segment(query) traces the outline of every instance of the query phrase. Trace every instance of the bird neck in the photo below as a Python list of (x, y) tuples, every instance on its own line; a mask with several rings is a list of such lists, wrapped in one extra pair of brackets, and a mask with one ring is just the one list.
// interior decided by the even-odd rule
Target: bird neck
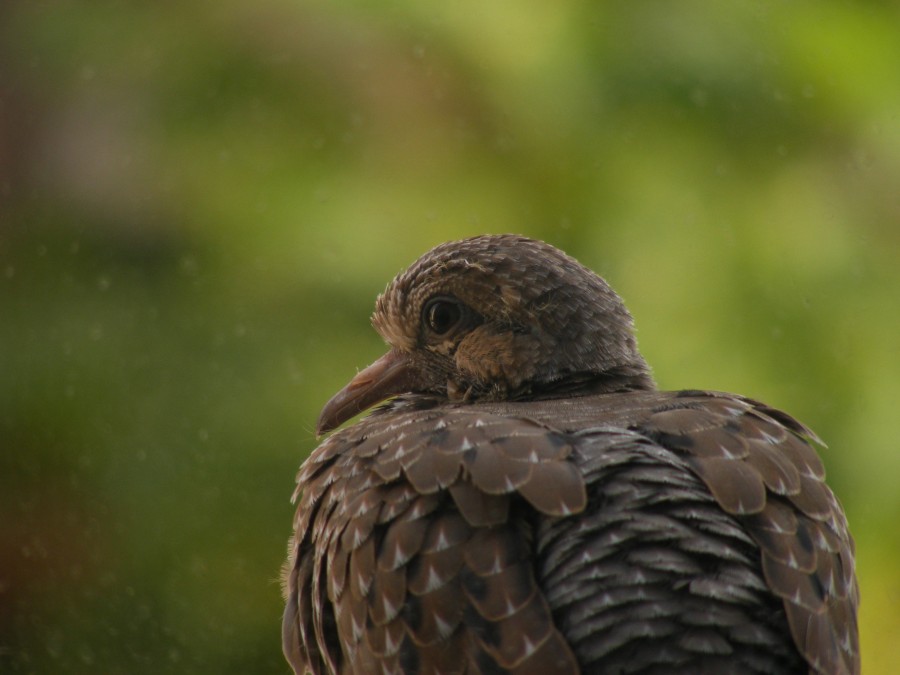
[[(644, 390), (656, 390), (656, 385), (646, 363), (615, 366), (600, 373), (594, 372), (582, 372), (566, 373), (551, 381), (529, 381), (514, 390), (505, 389), (481, 394), (464, 400), (470, 402), (535, 401)], [(409, 393), (393, 398), (375, 409), (372, 414), (377, 415), (393, 412), (431, 409), (451, 402), (446, 396), (424, 393)], [(461, 401), (452, 401), (457, 404)]]
[(601, 373), (591, 372), (582, 372), (568, 373), (554, 380), (543, 382), (527, 382), (515, 391), (509, 392), (507, 400), (519, 401), (524, 400), (541, 400), (586, 395), (656, 389), (656, 385), (646, 364), (616, 366)]

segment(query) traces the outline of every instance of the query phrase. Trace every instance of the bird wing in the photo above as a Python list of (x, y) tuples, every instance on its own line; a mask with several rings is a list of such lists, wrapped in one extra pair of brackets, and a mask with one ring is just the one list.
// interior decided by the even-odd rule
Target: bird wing
[[(724, 513), (732, 517), (756, 545), (766, 587), (783, 602), (791, 637), (814, 673), (859, 673), (860, 665), (857, 624), (859, 592), (855, 576), (854, 545), (843, 510), (824, 480), (824, 466), (809, 441), (820, 442), (813, 432), (787, 414), (748, 398), (716, 392), (694, 391), (667, 392), (639, 391), (612, 395), (587, 396), (522, 403), (498, 403), (485, 406), (492, 414), (526, 416), (581, 437), (576, 443), (582, 454), (604, 455), (610, 464), (634, 452), (645, 458), (661, 449), (667, 452), (651, 461), (659, 470), (663, 464), (675, 462), (683, 468), (666, 468), (666, 481), (686, 469), (699, 479)], [(584, 459), (579, 467), (589, 485), (591, 503), (602, 497), (602, 488), (591, 487), (596, 480)], [(590, 528), (584, 521), (578, 525), (583, 539)], [(633, 485), (647, 476), (631, 478)]]
[(855, 548), (842, 507), (826, 483), (823, 463), (807, 439), (818, 440), (814, 433), (790, 416), (751, 399), (724, 394), (686, 391), (673, 395), (669, 402), (656, 406), (638, 430), (661, 445), (679, 452), (708, 488), (722, 509), (738, 518), (760, 549), (764, 576), (770, 590), (782, 599), (794, 642), (815, 673), (858, 673), (860, 668), (856, 613), (859, 601), (854, 562)]
[(556, 626), (533, 570), (531, 520), (524, 512), (563, 517), (585, 509), (585, 485), (579, 470), (569, 459), (572, 449), (567, 436), (535, 421), (495, 415), (469, 408), (377, 415), (326, 440), (303, 465), (298, 476), (296, 530), (286, 571), (285, 653), (297, 672), (459, 672), (578, 673), (576, 658)]
[[(615, 640), (616, 633), (585, 620), (560, 628), (559, 617), (580, 618), (564, 609), (566, 589), (596, 585), (595, 607), (615, 600), (599, 594), (604, 581), (582, 562), (583, 579), (550, 559), (560, 550), (549, 545), (536, 570), (532, 543), (568, 539), (567, 548), (587, 560), (582, 548), (594, 527), (585, 512), (609, 510), (610, 488), (596, 477), (618, 462), (640, 475), (624, 476), (619, 485), (649, 484), (648, 494), (670, 495), (646, 467), (662, 471), (663, 481), (688, 481), (681, 488), (702, 495), (703, 527), (727, 538), (736, 557), (751, 552), (756, 578), (719, 576), (694, 583), (702, 602), (698, 620), (729, 620), (730, 615), (709, 613), (707, 600), (726, 585), (729, 593), (778, 596), (792, 639), (814, 673), (859, 673), (856, 615), (859, 597), (854, 571), (854, 548), (842, 509), (824, 482), (823, 464), (807, 440), (815, 435), (788, 415), (747, 398), (711, 392), (642, 392), (549, 400), (453, 406), (376, 415), (327, 439), (301, 468), (298, 478), (296, 532), (286, 572), (285, 652), (296, 670), (318, 672), (436, 671), (578, 672), (570, 642), (584, 661), (579, 641)], [(728, 648), (698, 629), (684, 634), (690, 651), (710, 654)], [(683, 562), (658, 550), (649, 566), (677, 566)], [(636, 618), (635, 628), (613, 626), (619, 632), (652, 630), (653, 621)], [(523, 507), (545, 516), (533, 532), (534, 519), (522, 514)], [(688, 545), (704, 547), (709, 543), (688, 533)], [(640, 574), (639, 553), (628, 564)], [(745, 632), (746, 643), (764, 639)]]

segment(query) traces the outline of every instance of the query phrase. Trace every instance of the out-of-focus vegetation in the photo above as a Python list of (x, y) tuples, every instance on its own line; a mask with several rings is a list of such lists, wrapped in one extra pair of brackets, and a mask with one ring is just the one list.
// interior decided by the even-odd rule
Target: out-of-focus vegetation
[(636, 315), (642, 347), (664, 388), (707, 387), (747, 393), (793, 412), (824, 437), (830, 481), (845, 505), (857, 538), (864, 668), (870, 675), (896, 672), (900, 613), (900, 458), (896, 431), (900, 382), (900, 7), (892, 2), (453, 2), (201, 1), (145, 3), (5, 1), (0, 7), (0, 665), (2, 673), (287, 673), (280, 651), (281, 600), (277, 579), (291, 522), (294, 470), (316, 443), (312, 424), (323, 401), (383, 348), (366, 321), (376, 294), (396, 272), (439, 241), (485, 232), (518, 232), (549, 240), (607, 276)]

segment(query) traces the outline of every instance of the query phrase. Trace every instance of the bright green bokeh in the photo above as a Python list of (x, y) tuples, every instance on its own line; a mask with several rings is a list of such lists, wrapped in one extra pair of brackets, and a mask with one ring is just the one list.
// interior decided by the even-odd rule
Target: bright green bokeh
[(830, 481), (846, 507), (858, 544), (863, 662), (868, 675), (895, 673), (900, 619), (900, 461), (895, 432), (900, 381), (900, 7), (880, 2), (456, 2), (236, 2), (126, 3), (6, 1), (0, 12), (0, 673), (287, 673), (280, 651), (279, 569), (293, 518), (290, 497), (296, 467), (316, 444), (312, 428), (321, 403), (383, 348), (367, 321), (375, 296), (396, 272), (440, 241), (485, 232), (520, 232), (555, 243), (607, 277), (635, 313), (642, 347), (663, 388), (700, 387), (742, 392), (791, 411), (824, 437)]

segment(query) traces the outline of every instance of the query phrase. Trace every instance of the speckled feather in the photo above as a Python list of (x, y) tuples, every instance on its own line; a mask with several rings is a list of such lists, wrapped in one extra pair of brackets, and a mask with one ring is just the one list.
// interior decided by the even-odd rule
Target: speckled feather
[[(297, 539), (293, 559), (312, 557), (289, 578), (291, 587), (312, 590), (312, 596), (329, 600), (311, 607), (305, 625), (291, 624), (304, 643), (313, 639), (331, 671), (376, 672), (386, 671), (419, 672), (422, 663), (434, 664), (431, 672), (461, 672), (461, 659), (512, 672), (544, 672), (558, 658), (571, 673), (575, 661), (554, 625), (548, 604), (539, 591), (527, 542), (530, 525), (510, 518), (510, 507), (522, 500), (532, 510), (550, 516), (567, 516), (585, 509), (585, 486), (577, 467), (567, 459), (573, 450), (564, 436), (532, 421), (459, 410), (450, 415), (436, 411), (384, 416), (332, 436), (306, 461), (298, 477)], [(329, 630), (334, 625), (341, 634), (340, 641)], [(323, 672), (316, 664), (307, 663), (313, 672)]]
[[(360, 422), (327, 438), (301, 467), (295, 497), (297, 508), (285, 577), (284, 649), (297, 673), (617, 673), (622, 672), (859, 673), (854, 547), (842, 509), (827, 484), (811, 431), (784, 413), (742, 396), (702, 391), (656, 392), (632, 337), (630, 316), (604, 281), (546, 244), (512, 237), (487, 237), (439, 247), (397, 278), (380, 298), (373, 323), (395, 349), (405, 349), (422, 384)], [(421, 305), (435, 295), (458, 297), (485, 318), (458, 338), (448, 357), (420, 334)], [(478, 337), (506, 345), (501, 362), (535, 353), (523, 380), (471, 359), (479, 350), (459, 345)], [(527, 339), (522, 347), (497, 326), (511, 326)], [(533, 301), (562, 293), (568, 298), (564, 306)], [(601, 294), (587, 320), (581, 309)], [(579, 343), (560, 352), (560, 340)], [(540, 315), (559, 309), (551, 322)]]

